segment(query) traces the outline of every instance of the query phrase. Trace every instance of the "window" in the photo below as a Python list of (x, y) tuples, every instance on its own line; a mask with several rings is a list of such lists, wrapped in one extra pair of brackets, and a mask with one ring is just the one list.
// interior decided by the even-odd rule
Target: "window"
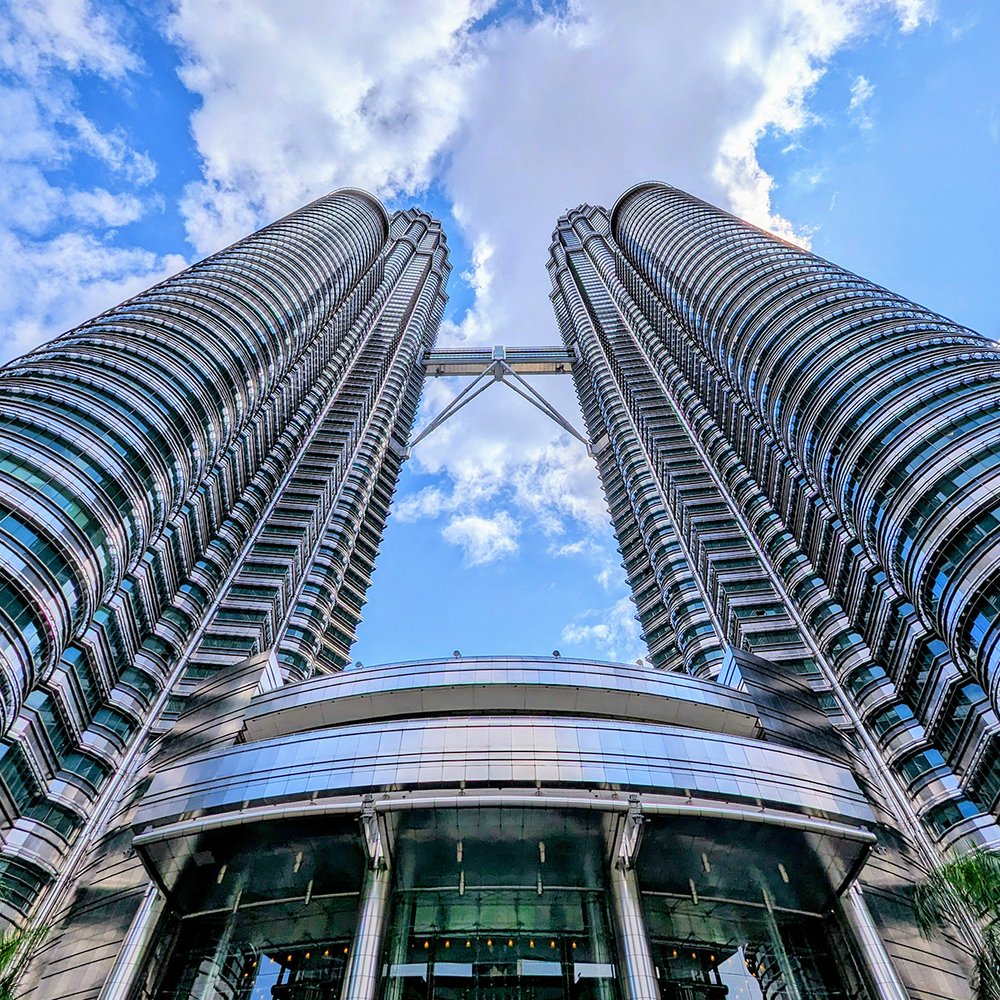
[(106, 765), (84, 753), (74, 751), (65, 755), (61, 762), (62, 768), (71, 774), (84, 780), (96, 790), (100, 788), (107, 779), (110, 772)]
[(986, 701), (987, 696), (978, 684), (968, 683), (956, 689), (949, 698), (942, 716), (937, 735), (937, 742), (947, 754), (954, 750), (959, 739), (962, 729), (970, 714), (974, 705)]
[(930, 748), (902, 760), (897, 766), (901, 774), (908, 782), (912, 783), (925, 774), (938, 767), (945, 766), (944, 756), (936, 749)]
[(879, 737), (883, 736), (893, 727), (914, 718), (912, 711), (905, 704), (896, 704), (884, 709), (871, 718), (869, 724), (871, 728)]
[(943, 803), (930, 809), (923, 817), (924, 821), (929, 825), (936, 835), (940, 836), (963, 820), (978, 815), (979, 811), (973, 802), (966, 799), (959, 800)]

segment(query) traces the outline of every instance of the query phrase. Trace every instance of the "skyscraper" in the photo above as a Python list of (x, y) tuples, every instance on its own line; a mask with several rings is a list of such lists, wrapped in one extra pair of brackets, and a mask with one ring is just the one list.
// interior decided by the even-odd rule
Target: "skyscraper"
[[(5, 734), (0, 767), (5, 915), (50, 926), (26, 979), (33, 998), (409, 999), (530, 997), (641, 1000), (967, 997), (969, 926), (947, 929), (930, 945), (916, 933), (908, 903), (914, 877), (953, 847), (1000, 843), (994, 635), (990, 426), (997, 412), (988, 391), (998, 353), (985, 339), (663, 184), (629, 190), (611, 212), (583, 205), (559, 221), (551, 249), (552, 299), (565, 346), (527, 350), (433, 350), (449, 267), (440, 225), (417, 210), (391, 216), (361, 191), (331, 194), (0, 370), (3, 417), (0, 646)], [(472, 657), (343, 671), (426, 374), (572, 374), (653, 667), (534, 657)]]
[(995, 637), (1000, 617), (992, 605), (1000, 580), (995, 528), (1000, 353), (987, 339), (671, 187), (648, 183), (625, 193), (610, 214), (586, 206), (561, 219), (552, 249), (553, 298), (565, 340), (582, 358), (574, 373), (646, 639), (655, 663), (682, 662), (696, 676), (717, 677), (727, 648), (744, 649), (812, 682), (826, 703), (901, 782), (930, 834), (947, 842), (994, 826), (979, 817), (1000, 809), (1000, 656)]

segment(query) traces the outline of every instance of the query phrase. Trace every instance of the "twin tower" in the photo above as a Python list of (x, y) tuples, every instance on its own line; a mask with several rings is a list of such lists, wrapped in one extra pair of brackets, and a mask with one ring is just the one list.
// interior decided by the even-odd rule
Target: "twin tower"
[[(559, 219), (550, 249), (551, 296), (564, 347), (491, 352), (433, 350), (450, 268), (441, 225), (417, 209), (389, 215), (370, 195), (348, 189), (324, 197), (0, 369), (0, 897), (5, 919), (48, 927), (22, 981), (32, 1000), (722, 1000), (919, 1000), (968, 998), (970, 926), (945, 928), (933, 942), (918, 935), (910, 909), (913, 881), (951, 851), (1000, 844), (1000, 352), (989, 340), (665, 184), (629, 189), (610, 211), (584, 205)], [(529, 657), (468, 658), (345, 670), (426, 374), (564, 372), (573, 377), (652, 667)]]

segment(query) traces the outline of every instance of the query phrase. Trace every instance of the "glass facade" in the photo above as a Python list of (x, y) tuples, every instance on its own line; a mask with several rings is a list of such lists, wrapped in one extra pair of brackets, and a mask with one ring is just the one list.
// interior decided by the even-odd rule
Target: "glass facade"
[(837, 920), (775, 910), (733, 901), (717, 902), (682, 900), (647, 895), (644, 900), (658, 980), (664, 1000), (764, 1000), (795, 995), (812, 1000), (856, 1000), (870, 996), (858, 967), (851, 944)]
[[(0, 780), (2, 917), (55, 927), (31, 968), (30, 999), (147, 1000), (515, 1000), (967, 1000), (968, 962), (948, 934), (927, 945), (916, 936), (910, 905), (914, 878), (957, 847), (999, 844), (1000, 573), (997, 569), (996, 347), (980, 336), (664, 184), (628, 190), (611, 211), (584, 204), (557, 221), (548, 261), (561, 348), (432, 350), (450, 268), (440, 223), (416, 209), (389, 214), (364, 191), (335, 191), (0, 369)], [(500, 359), (515, 374), (572, 374), (652, 666), (534, 657), (478, 657), (345, 669), (426, 374), (482, 375)]]
[(234, 1000), (322, 1000), (339, 997), (354, 930), (357, 907), (357, 894), (350, 894), (334, 899), (316, 899), (305, 905), (301, 900), (248, 907), (237, 912), (189, 918), (180, 923), (169, 962), (155, 996), (160, 1000), (188, 1000), (193, 997), (228, 997)]
[[(134, 813), (135, 847), (172, 902), (159, 928), (160, 968), (149, 980), (152, 996), (297, 1000), (358, 996), (375, 1000), (696, 1000), (727, 997), (859, 1000), (872, 996), (854, 954), (859, 945), (831, 909), (873, 842), (873, 818), (849, 770), (830, 759), (766, 736), (766, 726), (747, 697), (721, 688), (713, 706), (706, 681), (605, 663), (480, 658), (464, 670), (475, 681), (452, 688), (454, 714), (427, 718), (423, 690), (458, 678), (456, 662), (391, 665), (260, 694), (246, 709), (245, 743), (186, 758), (158, 772)], [(661, 722), (589, 719), (578, 708), (598, 677), (606, 701), (642, 693), (630, 710)], [(523, 715), (510, 716), (510, 689), (517, 690)], [(563, 710), (552, 714), (552, 690)], [(342, 698), (351, 708), (338, 718)]]
[(614, 958), (603, 890), (555, 887), (538, 892), (535, 887), (481, 886), (473, 890), (410, 890), (397, 893), (386, 955), (382, 996), (387, 1000), (500, 1000), (519, 996), (549, 1000), (617, 1000)]
[[(409, 815), (398, 823), (392, 895), (378, 916), (385, 923), (376, 966), (377, 1000), (626, 1000), (636, 994), (620, 929), (600, 823), (573, 813), (492, 809), (463, 820), (435, 814)], [(156, 1000), (227, 997), (242, 1000), (326, 1000), (341, 997), (352, 950), (365, 947), (358, 921), (360, 899), (358, 891), (334, 891), (339, 881), (319, 873), (324, 855), (336, 853), (345, 828), (304, 841), (274, 837), (269, 855), (263, 843), (244, 844), (243, 863), (233, 860), (199, 876), (215, 884), (196, 898), (182, 885), (178, 897), (187, 907), (211, 905), (215, 908), (168, 920), (161, 932), (170, 956), (154, 980)], [(641, 893), (641, 912), (658, 1000), (765, 1000), (789, 996), (819, 1000), (866, 1000), (870, 996), (848, 932), (837, 918), (778, 906), (767, 894), (753, 900), (752, 880), (742, 886), (743, 899), (652, 890)], [(653, 848), (683, 858), (685, 830), (662, 827)], [(655, 864), (643, 865), (640, 852), (636, 871), (651, 885), (661, 884)], [(755, 856), (758, 868), (774, 860), (763, 849)]]

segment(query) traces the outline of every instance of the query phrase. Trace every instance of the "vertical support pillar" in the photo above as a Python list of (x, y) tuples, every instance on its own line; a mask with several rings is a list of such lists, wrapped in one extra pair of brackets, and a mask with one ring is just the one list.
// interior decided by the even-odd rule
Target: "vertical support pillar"
[(126, 1000), (133, 988), (144, 964), (152, 938), (164, 908), (165, 900), (154, 884), (150, 884), (132, 921), (114, 966), (99, 995), (99, 1000)]
[(782, 978), (784, 988), (782, 994), (789, 1000), (803, 1000), (803, 995), (799, 987), (800, 978), (796, 973), (784, 944), (775, 916), (772, 899), (766, 887), (762, 891), (765, 907), (765, 921), (769, 938), (770, 956), (776, 962)]
[(361, 832), (368, 862), (361, 894), (357, 924), (340, 995), (340, 1000), (376, 1000), (379, 980), (379, 965), (388, 916), (391, 876), (389, 861), (389, 837), (381, 825), (372, 799), (368, 796), (360, 820)]
[(641, 908), (640, 896), (634, 870), (620, 860), (611, 867), (611, 886), (625, 991), (626, 1000), (659, 1000), (659, 990)]
[[(594, 963), (612, 965), (613, 959), (607, 933), (604, 901), (595, 893), (588, 893), (585, 898), (585, 902), (587, 914), (590, 961)], [(614, 1000), (615, 992), (612, 980), (600, 978), (594, 981), (598, 1000)]]
[(878, 932), (861, 890), (857, 883), (853, 883), (840, 899), (841, 907), (859, 950), (861, 957), (875, 988), (877, 1000), (909, 1000), (909, 994), (901, 982)]
[(360, 904), (358, 921), (352, 946), (350, 950), (340, 1000), (374, 1000), (378, 985), (379, 963), (386, 924), (391, 877), (389, 869), (383, 864), (367, 868)]

